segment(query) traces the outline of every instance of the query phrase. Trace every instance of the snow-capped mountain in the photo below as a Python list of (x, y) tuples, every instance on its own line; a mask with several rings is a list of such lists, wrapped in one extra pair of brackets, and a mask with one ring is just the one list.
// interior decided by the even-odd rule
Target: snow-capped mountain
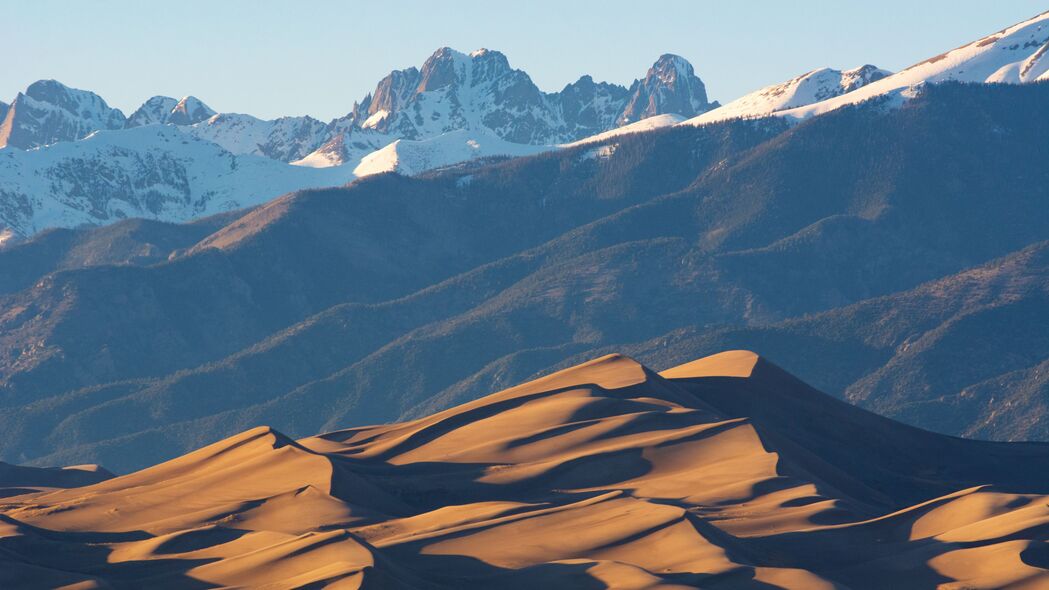
[(1017, 84), (1049, 80), (1049, 11), (958, 48), (925, 60), (891, 76), (882, 79), (847, 94), (800, 108), (783, 111), (784, 115), (796, 118), (805, 118), (876, 97), (887, 96), (903, 99), (923, 84), (951, 81), (979, 83), (1002, 83)]
[(458, 130), (471, 130), (517, 144), (550, 145), (574, 141), (655, 115), (672, 113), (690, 117), (718, 106), (708, 101), (704, 85), (685, 58), (668, 54), (661, 56), (644, 77), (628, 88), (608, 83), (596, 83), (587, 75), (558, 92), (543, 93), (525, 72), (512, 68), (502, 52), (483, 49), (466, 54), (444, 47), (432, 54), (421, 67), (393, 71), (346, 116), (331, 123), (327, 138), (315, 153), (300, 161), (306, 165), (339, 165), (400, 139), (419, 140)]
[(869, 64), (854, 69), (842, 71), (829, 68), (823, 68), (812, 71), (779, 84), (771, 85), (746, 95), (727, 104), (696, 117), (690, 123), (701, 124), (736, 118), (763, 116), (785, 110), (815, 103), (848, 93), (892, 74), (892, 73)]
[(504, 55), (497, 51), (479, 50), (468, 55), (446, 47), (438, 50), (426, 60), (420, 69), (410, 68), (392, 73), (381, 81), (373, 94), (369, 95), (345, 118), (334, 123), (339, 132), (351, 129), (370, 129), (399, 138), (414, 139), (434, 136), (459, 129), (489, 129), (502, 138), (515, 143), (546, 143), (560, 132), (560, 122), (554, 107), (523, 71), (512, 69)]
[(9, 146), (26, 149), (62, 141), (78, 140), (97, 130), (121, 129), (125, 123), (125, 117), (119, 109), (112, 108), (100, 97), (92, 92), (70, 88), (54, 80), (41, 80), (30, 85), (24, 93), (19, 93), (7, 109), (0, 127), (0, 147)]
[(807, 100), (811, 95), (803, 94), (800, 101), (782, 102), (778, 108), (770, 109), (770, 105), (776, 103), (775, 95), (781, 86), (788, 89), (798, 81), (815, 74), (828, 77), (833, 83), (833, 71), (819, 70), (778, 86), (766, 88), (710, 112), (688, 120), (684, 124), (699, 125), (734, 117), (753, 117), (774, 114), (795, 119), (803, 119), (828, 112), (838, 108), (876, 98), (883, 98), (896, 105), (918, 94), (922, 85), (949, 82), (1022, 84), (1049, 80), (1049, 11), (1035, 17), (942, 54), (932, 57), (892, 75), (856, 78), (853, 89), (817, 100)]
[(336, 133), (313, 151), (298, 160), (291, 162), (296, 165), (312, 167), (328, 167), (354, 163), (397, 140), (396, 136), (392, 136), (370, 129), (350, 130)]
[(359, 177), (394, 171), (407, 175), (414, 175), (422, 172), (481, 158), (498, 157), (513, 157), (531, 155), (557, 148), (549, 146), (508, 142), (488, 131), (460, 129), (437, 136), (420, 140), (399, 139), (388, 145), (363, 157), (353, 172)]
[(234, 154), (249, 154), (262, 156), (285, 162), (298, 160), (308, 155), (327, 140), (329, 125), (310, 117), (284, 117), (272, 120), (263, 120), (250, 115), (233, 113), (220, 113), (189, 127), (185, 131), (198, 138), (213, 142)]
[(174, 126), (150, 125), (115, 131), (99, 131), (80, 141), (57, 143), (30, 150), (0, 149), (0, 229), (25, 237), (48, 227), (73, 227), (84, 224), (104, 224), (131, 216), (172, 221), (181, 221), (264, 202), (283, 193), (303, 188), (339, 185), (353, 179), (352, 169), (344, 168), (310, 169), (255, 155), (234, 155), (212, 142), (186, 134)]
[(180, 100), (164, 96), (154, 96), (141, 105), (127, 120), (125, 127), (134, 127), (155, 124), (190, 125), (206, 120), (215, 115), (215, 111), (194, 96), (187, 96)]
[(684, 116), (675, 114), (664, 114), (651, 117), (598, 134), (559, 146), (563, 148), (568, 148), (602, 141), (619, 136), (650, 131), (676, 125), (686, 120)]
[(179, 101), (170, 97), (157, 95), (152, 97), (145, 102), (128, 117), (125, 126), (129, 128), (155, 124), (163, 124), (169, 121), (171, 113), (177, 105)]
[(167, 120), (162, 122), (177, 125), (191, 125), (206, 120), (217, 114), (214, 110), (195, 97), (191, 96), (186, 96), (178, 102), (172, 110)]

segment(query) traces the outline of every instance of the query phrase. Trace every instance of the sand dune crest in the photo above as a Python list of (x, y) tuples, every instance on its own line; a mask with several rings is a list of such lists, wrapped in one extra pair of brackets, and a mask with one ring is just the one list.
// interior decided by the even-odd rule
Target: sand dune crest
[(610, 355), (412, 422), (344, 430), (296, 441), (262, 426), (143, 471), (89, 485), (11, 496), (0, 503), (0, 585), (7, 587), (134, 587), (537, 588), (930, 588), (1033, 588), (1049, 586), (1049, 499), (1049, 445), (981, 443), (939, 436), (891, 422), (824, 396), (749, 351), (730, 351), (657, 373), (624, 356)]

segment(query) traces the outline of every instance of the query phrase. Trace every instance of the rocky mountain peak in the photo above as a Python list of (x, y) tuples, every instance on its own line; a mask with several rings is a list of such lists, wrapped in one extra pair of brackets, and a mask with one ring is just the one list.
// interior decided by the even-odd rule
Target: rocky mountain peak
[(419, 83), (417, 87), (417, 92), (426, 92), (438, 90), (461, 81), (467, 72), (467, 68), (471, 57), (448, 47), (442, 47), (435, 51), (423, 64)]
[(841, 86), (843, 93), (847, 93), (893, 74), (891, 71), (882, 69), (870, 64), (866, 64), (859, 67), (841, 72)]
[(99, 96), (92, 92), (71, 88), (55, 80), (40, 80), (30, 85), (24, 93), (19, 93), (8, 109), (7, 115), (0, 126), (0, 147), (11, 146), (26, 149), (57, 142), (80, 139), (97, 130), (118, 129), (125, 125), (125, 117), (119, 109), (112, 108)]
[(626, 124), (659, 114), (672, 113), (692, 117), (712, 109), (719, 105), (709, 102), (703, 81), (695, 75), (693, 66), (685, 58), (672, 54), (662, 54), (649, 70), (644, 78), (635, 82), (631, 88), (631, 98), (617, 121), (618, 126)]
[[(406, 69), (393, 71), (379, 82), (374, 92), (363, 99), (360, 104), (361, 111), (369, 116), (381, 111), (394, 112), (403, 109), (419, 87), (420, 73), (416, 67)], [(363, 123), (363, 119), (359, 122)]]
[(165, 122), (167, 118), (178, 103), (176, 99), (170, 97), (158, 95), (150, 98), (146, 101), (128, 117), (125, 126), (129, 128), (153, 124), (160, 124)]
[(155, 124), (192, 125), (208, 119), (217, 113), (196, 97), (187, 96), (179, 100), (165, 96), (154, 96), (141, 105), (127, 120), (126, 127), (134, 127)]
[(196, 97), (191, 96), (187, 96), (182, 99), (171, 109), (169, 118), (166, 122), (176, 125), (191, 125), (205, 120), (213, 116), (217, 113)]
[(332, 123), (337, 133), (367, 130), (413, 139), (463, 128), (483, 127), (508, 141), (519, 143), (556, 143), (570, 141), (605, 131), (616, 126), (660, 114), (676, 114), (689, 117), (717, 106), (707, 100), (705, 88), (688, 61), (674, 54), (663, 54), (644, 77), (628, 88), (605, 82), (596, 82), (587, 74), (555, 93), (543, 93), (525, 72), (513, 68), (504, 53), (485, 48), (466, 53), (447, 47), (440, 47), (420, 67), (393, 71), (380, 82), (373, 93), (365, 97), (346, 118)]

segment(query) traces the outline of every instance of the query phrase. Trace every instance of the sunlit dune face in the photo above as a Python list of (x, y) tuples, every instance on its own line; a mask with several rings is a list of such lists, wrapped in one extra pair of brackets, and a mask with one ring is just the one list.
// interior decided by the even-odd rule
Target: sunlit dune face
[[(2, 500), (0, 586), (17, 587), (28, 579), (49, 587), (99, 587), (104, 582), (148, 587), (227, 586), (281, 588), (324, 586), (354, 588), (488, 588), (548, 586), (552, 588), (812, 588), (1045, 587), (1044, 541), (1049, 519), (1045, 495), (1001, 492), (992, 487), (999, 466), (1049, 460), (1049, 452), (943, 438), (882, 420), (823, 396), (748, 351), (730, 351), (656, 374), (631, 359), (614, 354), (413, 422), (358, 428), (294, 441), (269, 428), (257, 428), (158, 466), (90, 486), (15, 496)], [(916, 474), (942, 473), (959, 483), (955, 490)], [(803, 420), (798, 411), (814, 411), (820, 420)], [(1024, 487), (1022, 476), (1008, 485)]]
[(662, 371), (659, 375), (668, 379), (681, 379), (711, 377), (725, 377), (746, 378), (750, 377), (760, 357), (753, 352), (741, 350), (720, 353)]

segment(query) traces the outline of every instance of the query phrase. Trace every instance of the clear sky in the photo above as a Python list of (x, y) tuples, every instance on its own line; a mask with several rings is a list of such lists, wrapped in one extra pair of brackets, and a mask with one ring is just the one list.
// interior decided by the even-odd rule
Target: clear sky
[(2, 7), (6, 41), (0, 64), (0, 99), (8, 102), (31, 82), (46, 77), (96, 92), (128, 114), (151, 95), (196, 95), (217, 110), (248, 113), (263, 117), (309, 114), (325, 120), (344, 114), (390, 70), (421, 64), (437, 47), (448, 45), (466, 52), (481, 47), (504, 51), (513, 66), (527, 71), (542, 90), (555, 91), (584, 74), (625, 85), (642, 75), (660, 53), (676, 53), (692, 61), (712, 98), (725, 102), (749, 91), (822, 66), (849, 68), (868, 62), (894, 71), (1048, 10), (1046, 0), (792, 0), (628, 0), (517, 0), (512, 2), (461, 0), (373, 0), (365, 2), (314, 0), (177, 0), (166, 2), (91, 0), (4, 0)]

